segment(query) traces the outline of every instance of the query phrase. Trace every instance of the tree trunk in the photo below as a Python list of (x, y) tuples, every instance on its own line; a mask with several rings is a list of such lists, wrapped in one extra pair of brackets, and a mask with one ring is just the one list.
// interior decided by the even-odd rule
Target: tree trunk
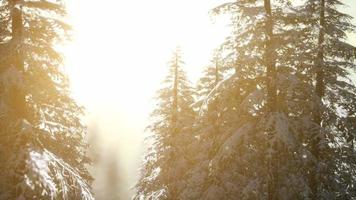
[[(264, 59), (265, 64), (267, 71), (267, 100), (266, 109), (267, 113), (276, 112), (276, 95), (277, 97), (276, 90), (276, 65), (275, 67), (276, 61), (275, 48), (274, 41), (275, 43), (273, 29), (274, 27), (272, 15), (271, 0), (264, 0), (264, 6), (266, 17), (265, 29), (266, 39)], [(272, 157), (268, 162), (268, 200), (274, 200), (278, 199), (278, 195), (276, 195), (278, 192), (277, 184), (278, 185), (278, 154), (272, 156)], [(277, 144), (271, 144), (276, 148), (278, 147)]]
[(276, 73), (275, 58), (276, 60), (275, 52), (273, 28), (274, 24), (273, 23), (271, 5), (270, 0), (264, 0), (264, 6), (267, 17), (265, 27), (266, 34), (267, 38), (266, 37), (265, 54), (265, 58), (264, 59), (267, 70), (267, 107), (268, 111), (273, 112), (277, 111), (276, 110), (276, 105), (275, 107), (276, 101)]
[[(10, 42), (10, 47), (13, 46), (13, 48), (7, 50), (11, 52), (9, 55), (9, 66), (15, 69), (18, 76), (19, 76), (20, 80), (10, 86), (8, 95), (9, 101), (9, 106), (11, 110), (10, 117), (14, 122), (21, 122), (19, 125), (22, 126), (25, 119), (27, 121), (27, 109), (25, 97), (25, 93), (23, 88), (24, 76), (23, 77), (24, 69), (23, 40), (23, 15), (21, 7), (19, 0), (9, 0), (10, 13), (10, 17), (12, 22), (12, 38)], [(17, 175), (12, 178), (15, 184), (24, 183), (25, 176), (27, 173), (27, 168), (26, 163), (27, 155), (21, 156), (23, 155), (16, 154), (17, 158), (21, 159), (21, 162), (13, 169)], [(25, 147), (28, 142), (28, 135), (21, 135), (18, 139), (22, 146), (21, 148), (25, 148)], [(14, 187), (13, 195), (16, 197), (20, 195), (25, 193), (24, 188), (20, 187)], [(23, 129), (19, 126), (19, 130)]]
[[(215, 130), (216, 134), (218, 134), (220, 130), (219, 117), (218, 109), (219, 97), (217, 96), (214, 102), (214, 109), (215, 115), (214, 113), (215, 120), (214, 118)], [(214, 86), (215, 88), (218, 84), (220, 80), (219, 73), (219, 59), (216, 55), (215, 62), (215, 81)]]
[[(169, 141), (169, 145), (175, 149), (176, 148), (176, 144), (174, 140), (174, 138), (176, 138), (179, 131), (178, 130), (178, 79), (179, 74), (178, 67), (178, 52), (176, 51), (174, 55), (175, 56), (174, 65), (174, 72), (173, 93), (172, 114), (172, 136)], [(171, 186), (168, 187), (168, 192), (169, 194), (168, 199), (177, 200), (177, 189), (175, 185), (176, 184), (171, 184), (169, 183), (174, 182), (174, 180), (167, 180), (167, 184)], [(173, 153), (172, 151), (169, 156), (174, 160), (178, 155), (179, 157), (180, 152), (176, 151)], [(172, 166), (172, 162), (170, 167), (175, 167), (173, 166)]]
[[(12, 38), (11, 42), (17, 44), (13, 46), (16, 48), (10, 50), (14, 51), (13, 58), (11, 61), (12, 66), (17, 70), (21, 77), (23, 82), (24, 64), (24, 58), (22, 44), (23, 46), (23, 16), (21, 8), (20, 1), (18, 0), (11, 0), (10, 3), (11, 10), (12, 30)], [(20, 119), (26, 119), (26, 106), (25, 97), (23, 89), (19, 82), (12, 89), (10, 96), (11, 100), (11, 106), (14, 112), (15, 118)]]
[[(316, 61), (316, 85), (315, 87), (316, 93), (319, 98), (321, 102), (325, 92), (324, 75), (323, 66), (324, 68), (324, 47), (325, 15), (325, 0), (320, 0), (320, 25), (318, 43), (318, 51)], [(312, 142), (312, 153), (316, 159), (316, 163), (313, 166), (313, 168), (310, 174), (310, 185), (312, 194), (311, 195), (311, 199), (315, 200), (318, 199), (318, 175), (318, 166), (320, 155), (319, 147), (320, 137), (313, 137)], [(314, 117), (314, 122), (322, 126), (322, 110), (317, 110)]]
[(175, 56), (174, 71), (174, 76), (173, 93), (173, 101), (172, 120), (172, 124), (174, 128), (174, 133), (175, 135), (177, 131), (177, 127), (178, 103), (178, 58), (177, 51)]

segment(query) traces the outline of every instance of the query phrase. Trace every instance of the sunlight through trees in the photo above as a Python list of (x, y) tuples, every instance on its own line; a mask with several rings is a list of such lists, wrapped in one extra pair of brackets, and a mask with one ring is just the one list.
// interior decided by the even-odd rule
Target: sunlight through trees
[[(76, 2), (71, 4), (78, 15), (73, 15), (81, 29), (77, 46), (66, 50), (65, 44), (75, 35), (64, 0), (0, 0), (0, 200), (118, 200), (131, 198), (135, 200), (276, 200), (299, 199), (323, 200), (336, 199), (356, 199), (356, 84), (356, 47), (354, 46), (356, 27), (354, 18), (345, 12), (346, 2), (350, 3), (349, 10), (356, 10), (355, 2), (336, 0), (248, 0), (180, 1), (170, 0), (138, 1)], [(213, 20), (223, 19), (227, 26), (218, 28), (219, 32), (210, 32), (203, 19), (208, 16)], [(146, 97), (151, 93), (157, 80), (166, 73), (156, 93), (153, 105)], [(146, 112), (153, 106), (146, 130), (141, 130)], [(198, 62), (186, 64), (187, 60), (205, 60), (206, 64), (194, 67)], [(81, 99), (91, 103), (88, 110), (76, 102)], [(165, 68), (159, 68), (170, 53), (171, 57)], [(144, 145), (138, 132), (147, 133)], [(144, 151), (138, 168), (137, 156)], [(169, 48), (173, 43), (178, 46), (172, 53)], [(211, 6), (205, 17), (201, 12)], [(82, 65), (73, 71), (70, 65)], [(203, 69), (199, 77), (196, 73), (197, 69)], [(89, 113), (97, 108), (95, 115)], [(66, 62), (64, 54), (70, 58)], [(87, 127), (84, 122), (90, 120)]]

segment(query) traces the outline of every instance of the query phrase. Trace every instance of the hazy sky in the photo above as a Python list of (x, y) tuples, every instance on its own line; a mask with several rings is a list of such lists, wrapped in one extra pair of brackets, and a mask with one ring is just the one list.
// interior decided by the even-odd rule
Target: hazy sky
[(183, 50), (186, 69), (193, 79), (199, 75), (202, 67), (207, 64), (213, 49), (225, 38), (224, 24), (220, 23), (212, 24), (213, 20), (209, 16), (207, 11), (219, 1), (211, 0), (138, 0), (134, 1), (118, 0), (77, 0), (75, 1), (67, 1), (71, 20), (75, 30), (73, 43), (67, 47), (66, 53), (67, 57), (67, 70), (71, 79), (74, 96), (88, 111), (87, 119), (90, 128), (95, 126), (101, 136), (102, 144), (107, 147), (118, 146), (119, 153), (122, 158), (120, 162), (125, 168), (122, 174), (132, 182), (137, 174), (137, 164), (140, 160), (142, 149), (142, 139), (144, 135), (144, 129), (148, 124), (148, 116), (154, 102), (152, 99), (167, 71), (167, 65), (173, 50), (179, 44)]
[[(215, 23), (208, 13), (213, 6), (226, 1), (222, 0), (139, 0), (132, 1), (125, 0), (76, 0), (67, 2), (70, 15), (70, 20), (74, 27), (75, 31), (73, 43), (66, 48), (67, 64), (67, 70), (71, 79), (73, 92), (76, 99), (87, 108), (88, 113), (87, 118), (90, 127), (96, 125), (102, 137), (102, 141), (107, 146), (114, 145), (119, 147), (119, 153), (125, 166), (125, 172), (131, 180), (137, 172), (136, 168), (142, 148), (143, 131), (148, 122), (148, 114), (152, 108), (153, 103), (152, 99), (167, 71), (167, 63), (174, 48), (180, 44), (184, 54), (185, 66), (189, 76), (195, 81), (202, 69), (208, 62), (214, 48), (222, 41), (226, 34), (226, 28), (224, 28), (224, 20), (219, 20)], [(356, 0), (347, 0), (344, 2), (350, 6), (344, 10), (356, 16)], [(350, 37), (351, 42), (356, 46), (356, 37), (354, 33)]]

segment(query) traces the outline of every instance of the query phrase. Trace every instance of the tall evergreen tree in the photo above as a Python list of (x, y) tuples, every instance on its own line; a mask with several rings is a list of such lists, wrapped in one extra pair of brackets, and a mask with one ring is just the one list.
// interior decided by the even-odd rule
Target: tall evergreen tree
[[(208, 102), (204, 101), (207, 96), (211, 95), (211, 91), (213, 91), (217, 86), (222, 79), (223, 79), (225, 67), (221, 58), (221, 51), (215, 50), (213, 57), (209, 66), (205, 70), (203, 76), (199, 80), (196, 88), (198, 96), (198, 101), (197, 105), (200, 107), (199, 111), (201, 111), (200, 116), (195, 123), (197, 124), (196, 131), (198, 132), (197, 136), (209, 137), (213, 137), (219, 134), (220, 130), (223, 126), (223, 121), (221, 121), (221, 102), (220, 97), (212, 95)], [(207, 147), (211, 155), (216, 149), (214, 144), (210, 144), (210, 147)], [(208, 142), (213, 142), (216, 140), (211, 138)], [(200, 132), (204, 132), (203, 136)], [(200, 140), (204, 140), (204, 138), (200, 138)], [(202, 109), (203, 106), (206, 109)]]
[(196, 89), (197, 90), (198, 100), (199, 102), (199, 99), (204, 99), (216, 86), (223, 78), (223, 72), (225, 71), (225, 67), (223, 64), (223, 62), (221, 53), (222, 52), (218, 49), (214, 51), (213, 57), (211, 60), (209, 65), (205, 68), (202, 76), (198, 81)]
[(354, 61), (356, 54), (356, 48), (346, 42), (346, 33), (354, 31), (355, 26), (351, 22), (352, 17), (339, 11), (343, 5), (342, 1), (330, 0), (307, 0), (299, 11), (307, 15), (303, 21), (307, 29), (308, 40), (313, 45), (303, 46), (304, 57), (310, 58), (305, 62), (312, 63), (311, 74), (315, 79), (315, 92), (321, 105), (313, 112), (313, 119), (321, 128), (317, 134), (310, 142), (310, 148), (315, 160), (310, 170), (310, 175), (309, 179), (312, 193), (312, 199), (318, 199), (341, 198), (350, 199), (355, 198), (355, 158), (354, 150), (355, 130), (355, 100), (356, 90), (355, 86), (350, 79), (350, 69), (355, 69), (355, 65)]
[(67, 77), (63, 74), (62, 65), (62, 56), (55, 48), (56, 43), (69, 39), (70, 26), (63, 21), (66, 12), (62, 1), (38, 1), (4, 0), (0, 2), (1, 18), (1, 30), (0, 34), (1, 42), (0, 101), (1, 122), (0, 141), (0, 199), (93, 199), (90, 187), (91, 178), (86, 169), (89, 160), (85, 154), (86, 144), (83, 142), (86, 130), (80, 119), (82, 108), (78, 106), (70, 96)]
[[(214, 156), (209, 158), (209, 173), (213, 180), (195, 199), (294, 199), (307, 198), (309, 194), (308, 176), (305, 172), (310, 154), (309, 149), (303, 145), (305, 137), (309, 137), (318, 127), (310, 117), (312, 109), (316, 104), (313, 90), (303, 73), (298, 72), (298, 60), (296, 56), (291, 55), (295, 46), (295, 39), (305, 32), (293, 28), (298, 25), (296, 21), (297, 15), (288, 2), (275, 2), (255, 0), (247, 0), (223, 4), (215, 9), (215, 13), (230, 12), (233, 29), (232, 34), (222, 47), (227, 51), (225, 59), (235, 71), (229, 78), (222, 80), (212, 92), (216, 96), (222, 97), (224, 116), (228, 117), (223, 119), (226, 125), (217, 139), (217, 152)], [(206, 102), (213, 97), (208, 95)], [(195, 177), (191, 176), (194, 182)]]
[[(223, 78), (225, 67), (222, 59), (221, 58), (221, 52), (218, 48), (214, 53), (209, 65), (204, 69), (203, 76), (198, 81), (196, 89), (197, 97), (198, 101), (194, 104), (199, 113), (199, 117), (195, 120), (194, 129), (194, 139), (189, 149), (192, 162), (188, 171), (186, 185), (183, 191), (180, 195), (180, 199), (195, 199), (199, 197), (198, 195), (202, 192), (206, 185), (208, 185), (211, 180), (209, 176), (209, 165), (208, 158), (215, 154), (217, 149), (215, 144), (219, 133), (223, 126), (223, 123), (221, 115), (221, 106), (222, 102), (218, 96), (215, 96), (209, 99), (209, 103), (205, 101), (206, 97), (211, 95), (211, 91), (216, 87)], [(205, 109), (201, 108), (205, 107)]]
[(180, 51), (178, 48), (174, 53), (173, 57), (170, 63), (169, 73), (164, 82), (164, 88), (158, 91), (158, 101), (156, 109), (152, 113), (153, 124), (148, 128), (153, 134), (151, 141), (153, 144), (153, 148), (149, 149), (145, 159), (140, 180), (137, 185), (137, 193), (134, 199), (178, 199), (179, 194), (185, 186), (185, 182), (184, 178), (190, 162), (188, 150), (192, 140), (192, 124), (196, 115), (191, 105), (194, 103), (193, 95), (193, 91), (182, 67), (183, 64)]

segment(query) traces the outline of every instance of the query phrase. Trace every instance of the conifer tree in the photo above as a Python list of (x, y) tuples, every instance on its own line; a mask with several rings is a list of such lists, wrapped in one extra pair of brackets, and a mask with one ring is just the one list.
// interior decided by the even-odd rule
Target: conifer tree
[(156, 109), (152, 113), (153, 124), (148, 128), (153, 134), (152, 138), (153, 147), (149, 149), (143, 165), (141, 177), (136, 187), (137, 193), (134, 199), (178, 199), (179, 194), (185, 186), (185, 175), (190, 163), (189, 154), (188, 150), (192, 140), (192, 124), (196, 115), (191, 105), (194, 103), (192, 88), (182, 67), (183, 63), (179, 48), (174, 53), (173, 57), (169, 64), (169, 73), (164, 82), (164, 87), (158, 91), (157, 101), (158, 101)]
[[(231, 20), (234, 28), (232, 34), (223, 45), (224, 49), (230, 52), (224, 60), (230, 62), (236, 73), (220, 83), (210, 92), (211, 96), (207, 96), (206, 103), (215, 96), (222, 98), (227, 94), (229, 98), (223, 100), (223, 110), (233, 115), (223, 114), (230, 117), (231, 127), (226, 126), (216, 143), (218, 150), (217, 154), (200, 163), (200, 165), (209, 163), (209, 175), (215, 180), (201, 190), (196, 190), (193, 199), (302, 199), (310, 198), (319, 199), (354, 198), (354, 159), (353, 133), (355, 125), (354, 118), (354, 87), (349, 79), (348, 70), (354, 67), (355, 48), (345, 42), (346, 32), (352, 30), (354, 26), (349, 23), (350, 17), (337, 11), (338, 1), (310, 1), (300, 8), (296, 9), (289, 3), (265, 1), (240, 1), (224, 4), (215, 9), (217, 13), (228, 12), (232, 15)], [(191, 175), (192, 183), (202, 178)], [(328, 9), (328, 14), (321, 14)], [(201, 174), (204, 178), (207, 174)]]
[[(209, 172), (213, 180), (211, 184), (203, 189), (198, 199), (294, 199), (307, 198), (309, 194), (308, 176), (304, 171), (307, 162), (305, 156), (311, 155), (307, 147), (303, 146), (304, 138), (319, 127), (311, 120), (310, 113), (315, 103), (313, 89), (305, 79), (303, 74), (298, 72), (297, 59), (290, 54), (294, 47), (294, 40), (304, 32), (292, 29), (297, 25), (295, 21), (296, 13), (287, 2), (255, 1), (238, 1), (224, 4), (215, 9), (215, 13), (230, 12), (233, 29), (232, 35), (228, 38), (223, 47), (228, 52), (225, 59), (235, 71), (230, 77), (221, 81), (213, 91), (214, 95), (223, 98), (223, 116), (227, 116), (224, 129), (217, 139), (217, 153), (209, 159)], [(212, 97), (208, 95), (206, 103)]]
[(198, 81), (197, 87), (196, 87), (198, 98), (198, 102), (200, 100), (199, 99), (203, 99), (209, 94), (211, 90), (213, 90), (218, 83), (223, 79), (223, 73), (225, 69), (225, 66), (223, 66), (223, 61), (221, 57), (222, 56), (220, 51), (219, 50), (215, 50), (212, 58), (209, 65), (204, 69), (203, 75)]
[[(209, 137), (213, 137), (219, 134), (220, 130), (223, 126), (224, 122), (220, 121), (221, 117), (221, 102), (219, 96), (213, 96), (209, 98), (209, 102), (202, 101), (211, 94), (210, 93), (219, 83), (223, 78), (225, 67), (221, 58), (220, 52), (217, 50), (215, 50), (211, 63), (205, 70), (203, 76), (199, 80), (196, 88), (198, 96), (198, 101), (197, 105), (200, 107), (199, 111), (201, 111), (200, 116), (195, 123), (197, 124), (196, 131), (198, 131), (198, 136)], [(207, 147), (212, 154), (216, 145), (211, 144)], [(214, 142), (216, 139), (210, 139), (210, 142)], [(207, 109), (201, 109), (203, 105)], [(204, 132), (204, 135), (200, 134), (200, 132)], [(204, 138), (200, 138), (200, 140), (204, 140)]]
[[(218, 48), (214, 53), (209, 65), (204, 69), (203, 76), (198, 81), (196, 89), (197, 97), (197, 101), (194, 105), (199, 113), (199, 117), (195, 120), (194, 129), (194, 138), (190, 147), (190, 154), (192, 162), (188, 171), (188, 173), (186, 181), (186, 185), (183, 191), (180, 195), (180, 199), (195, 199), (199, 197), (198, 194), (202, 192), (203, 188), (211, 182), (209, 175), (209, 167), (208, 158), (212, 156), (216, 151), (216, 144), (217, 137), (224, 124), (221, 119), (221, 104), (220, 97), (216, 96), (209, 99), (209, 102), (205, 102), (204, 100), (223, 78), (225, 67), (222, 59), (221, 58), (221, 52)], [(207, 109), (202, 109), (205, 105)]]
[(307, 41), (314, 45), (308, 45), (303, 47), (304, 57), (309, 58), (304, 61), (311, 64), (310, 76), (312, 76), (315, 82), (315, 92), (320, 103), (318, 107), (313, 113), (313, 121), (321, 127), (317, 135), (310, 140), (309, 145), (315, 161), (310, 169), (310, 175), (311, 199), (317, 199), (341, 198), (350, 199), (355, 198), (355, 188), (354, 184), (355, 180), (354, 142), (355, 138), (355, 107), (356, 93), (355, 86), (350, 79), (350, 70), (355, 68), (354, 60), (356, 55), (356, 48), (346, 42), (346, 33), (354, 31), (355, 26), (351, 22), (352, 17), (339, 11), (343, 3), (335, 0), (319, 0), (319, 1), (307, 0), (299, 11), (307, 16), (302, 20), (307, 28)]
[(62, 55), (54, 48), (57, 43), (69, 39), (70, 26), (63, 21), (66, 12), (62, 1), (42, 1), (4, 0), (0, 2), (1, 18), (1, 30), (0, 35), (1, 43), (0, 100), (1, 124), (0, 139), (0, 199), (93, 199), (89, 185), (92, 179), (86, 169), (89, 160), (85, 154), (86, 144), (83, 142), (86, 130), (80, 119), (83, 109), (70, 97), (67, 77), (63, 74), (62, 65)]

